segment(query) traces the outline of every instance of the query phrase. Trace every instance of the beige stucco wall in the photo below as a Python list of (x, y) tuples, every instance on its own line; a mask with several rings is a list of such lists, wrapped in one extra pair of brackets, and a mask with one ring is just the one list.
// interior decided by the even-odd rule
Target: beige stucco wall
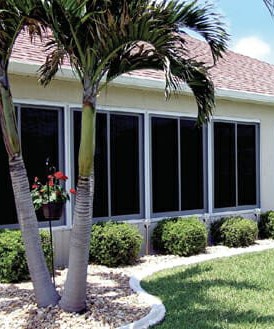
[[(252, 121), (260, 122), (260, 184), (261, 206), (262, 212), (274, 208), (274, 102), (268, 105), (261, 102), (247, 101), (243, 102), (235, 99), (216, 98), (215, 118)], [(170, 100), (166, 101), (164, 95), (164, 91), (158, 87), (152, 89), (130, 86), (110, 86), (98, 95), (98, 107), (117, 110), (136, 111), (143, 113), (162, 112), (173, 114), (180, 113), (187, 115), (197, 116), (197, 108), (194, 99), (190, 93), (186, 93), (182, 96), (172, 96)], [(59, 80), (55, 80), (48, 87), (43, 87), (37, 82), (37, 78), (30, 76), (12, 74), (10, 78), (13, 97), (17, 101), (32, 104), (66, 106), (66, 110), (71, 106), (80, 106), (81, 102), (81, 87), (79, 81)], [(70, 225), (66, 227), (54, 228), (55, 264), (63, 267), (67, 265), (70, 233)], [(146, 234), (142, 220), (134, 222), (139, 228), (144, 237), (141, 254), (145, 254), (147, 250), (146, 239)], [(71, 223), (71, 213), (67, 211), (67, 217), (68, 223)], [(149, 235), (151, 235), (152, 230), (155, 219), (149, 229)], [(151, 252), (151, 242), (149, 242), (149, 249)]]
[(41, 86), (36, 78), (28, 76), (15, 75), (11, 75), (10, 80), (11, 88), (13, 96), (16, 100), (53, 102), (62, 104), (73, 103), (81, 103), (81, 88), (80, 83), (76, 82), (63, 81), (57, 80), (53, 80), (51, 84), (45, 87)]
[[(234, 120), (244, 120), (260, 122), (260, 162), (261, 166), (260, 170), (261, 174), (260, 182), (261, 200), (261, 206), (262, 210), (274, 209), (274, 121), (274, 105), (267, 105), (260, 102), (255, 103), (217, 98), (214, 117), (219, 118), (231, 118)], [(165, 100), (164, 94), (164, 90), (144, 89), (125, 86), (122, 87), (109, 85), (98, 97), (98, 107), (104, 107), (137, 111), (152, 111), (190, 114), (197, 115), (197, 110), (195, 102), (190, 94), (186, 93), (182, 96), (172, 96), (170, 100)], [(48, 87), (43, 87), (37, 82), (37, 78), (29, 76), (22, 76), (12, 74), (10, 79), (12, 92), (15, 100), (33, 103), (64, 105), (81, 105), (81, 87), (78, 81), (55, 80)]]

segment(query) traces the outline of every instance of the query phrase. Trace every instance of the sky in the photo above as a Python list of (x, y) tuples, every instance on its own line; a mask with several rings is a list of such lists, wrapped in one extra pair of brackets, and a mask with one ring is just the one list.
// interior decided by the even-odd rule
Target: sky
[(236, 52), (274, 64), (274, 19), (270, 14), (263, 0), (210, 0), (209, 2), (214, 4), (215, 8), (224, 16), (224, 20), (226, 24), (228, 33), (230, 34), (230, 39), (229, 48)]

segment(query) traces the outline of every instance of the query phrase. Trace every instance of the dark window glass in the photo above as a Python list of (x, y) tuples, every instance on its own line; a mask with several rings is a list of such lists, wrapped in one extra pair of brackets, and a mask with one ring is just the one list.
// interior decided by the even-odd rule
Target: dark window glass
[(235, 124), (216, 122), (214, 124), (214, 192), (215, 208), (231, 207), (236, 205), (236, 191), (235, 152)]
[[(140, 160), (139, 149), (139, 116), (101, 113), (97, 113), (96, 120), (96, 138), (95, 161), (95, 180), (94, 209), (93, 214), (95, 218), (112, 216), (140, 214), (140, 185), (139, 164)], [(75, 133), (74, 137), (75, 173), (76, 178), (78, 175), (78, 157), (80, 138), (81, 116), (81, 112), (74, 110), (74, 129)], [(111, 201), (111, 210), (108, 202)], [(109, 192), (108, 188), (109, 184), (111, 188)], [(107, 171), (110, 170), (110, 175)]]
[(234, 207), (248, 205), (256, 205), (257, 188), (256, 145), (256, 125), (244, 124), (222, 123), (214, 123), (214, 143), (215, 193), (215, 208), (228, 207)]
[[(102, 113), (96, 113), (96, 137), (95, 160), (94, 164), (95, 176), (94, 198), (93, 207), (93, 217), (103, 217), (108, 216), (108, 183), (107, 179), (108, 175), (107, 170), (107, 115)], [(75, 174), (75, 184), (77, 184), (78, 170), (78, 158), (80, 142), (81, 120), (81, 111), (74, 111), (74, 152)]]
[(203, 147), (202, 128), (197, 128), (194, 120), (190, 120), (182, 119), (180, 121), (181, 159), (181, 206), (182, 210), (186, 210), (203, 209)]
[(74, 164), (75, 186), (76, 186), (79, 172), (78, 159), (80, 142), (81, 124), (81, 111), (74, 111), (73, 114), (73, 124), (74, 142)]
[(5, 210), (5, 215), (2, 215), (0, 221), (0, 225), (9, 224), (17, 224), (17, 217), (12, 186), (11, 181), (9, 170), (8, 158), (1, 132), (0, 137), (0, 157), (1, 159), (0, 164), (1, 194), (0, 203), (1, 209)]
[(123, 115), (113, 115), (110, 116), (110, 150), (111, 158), (110, 162), (111, 170), (111, 215), (113, 216), (129, 214), (135, 214), (140, 212), (140, 201), (139, 197), (140, 193), (139, 178), (139, 120), (137, 116)]
[(178, 130), (177, 119), (154, 117), (151, 119), (152, 127), (152, 178), (153, 212), (158, 212), (179, 211), (179, 199), (178, 168)]
[(107, 154), (107, 114), (97, 113), (96, 116), (96, 138), (95, 161), (95, 179), (94, 202), (94, 214), (93, 212), (94, 217), (103, 217), (108, 216), (108, 177)]
[[(21, 110), (21, 128), (22, 152), (28, 174), (30, 180), (30, 184), (32, 184), (34, 177), (38, 176), (42, 182), (46, 182), (46, 178), (48, 174), (46, 164), (46, 160), (49, 156), (51, 166), (55, 166), (59, 170), (63, 169), (58, 168), (59, 160), (59, 155), (58, 150), (59, 144), (58, 133), (59, 129), (58, 118), (58, 111), (36, 108), (23, 108)], [(42, 219), (39, 213), (39, 219)]]
[(256, 154), (255, 150), (256, 140), (256, 127), (253, 125), (237, 124), (237, 143), (238, 151), (237, 149), (238, 163), (238, 205), (252, 205), (256, 204)]

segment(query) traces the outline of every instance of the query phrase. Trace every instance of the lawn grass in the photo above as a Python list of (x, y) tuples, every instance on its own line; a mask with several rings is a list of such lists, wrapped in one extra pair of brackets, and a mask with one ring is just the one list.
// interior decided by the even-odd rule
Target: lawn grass
[(141, 283), (142, 287), (148, 292), (159, 297), (162, 301), (166, 308), (166, 316), (163, 322), (154, 327), (161, 329), (237, 329), (274, 329), (274, 250), (259, 252), (204, 262), (199, 264), (176, 268), (159, 272), (145, 279)]

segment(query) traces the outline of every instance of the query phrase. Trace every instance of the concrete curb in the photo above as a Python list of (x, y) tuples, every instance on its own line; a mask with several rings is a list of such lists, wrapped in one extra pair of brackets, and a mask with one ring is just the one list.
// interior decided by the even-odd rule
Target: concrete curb
[(116, 329), (146, 329), (164, 320), (166, 309), (162, 302), (158, 297), (149, 294), (141, 287), (140, 283), (142, 279), (153, 274), (154, 273), (165, 269), (172, 268), (184, 265), (190, 265), (214, 259), (249, 253), (271, 249), (274, 249), (274, 240), (262, 240), (255, 243), (257, 244), (244, 248), (236, 248), (218, 247), (220, 248), (209, 247), (209, 253), (201, 254), (195, 256), (185, 257), (173, 260), (168, 263), (159, 264), (151, 268), (140, 271), (130, 278), (129, 283), (132, 290), (138, 294), (138, 298), (140, 302), (144, 301), (151, 305), (151, 310), (146, 316), (132, 323), (127, 324)]

